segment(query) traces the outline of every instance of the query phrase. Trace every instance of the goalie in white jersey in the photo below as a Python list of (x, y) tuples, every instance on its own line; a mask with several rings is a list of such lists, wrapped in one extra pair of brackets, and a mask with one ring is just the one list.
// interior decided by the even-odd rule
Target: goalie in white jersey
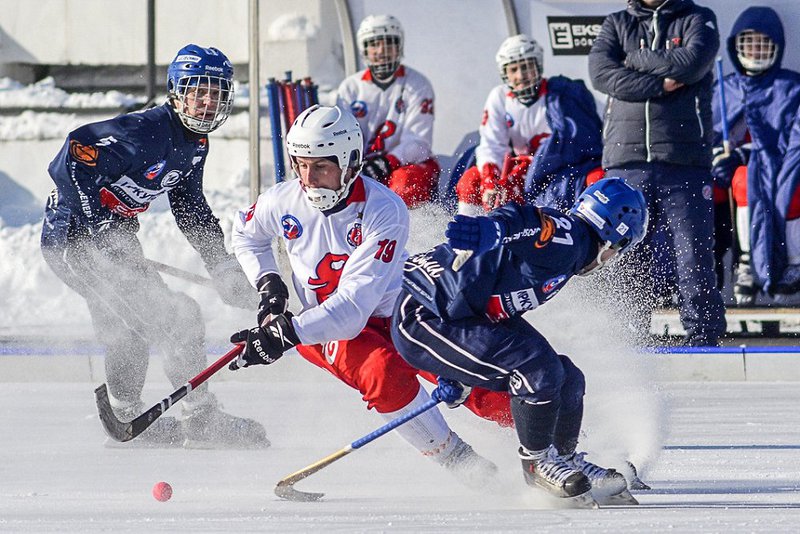
[(338, 87), (338, 107), (350, 110), (357, 119), (365, 136), (364, 157), (362, 173), (386, 185), (401, 197), (410, 209), (430, 200), (438, 184), (440, 168), (432, 152), (434, 113), (434, 93), (430, 82), (423, 74), (402, 64), (404, 33), (400, 22), (392, 15), (369, 15), (362, 21), (357, 32), (357, 42), (367, 68), (346, 78)]
[[(285, 138), (293, 169), (299, 179), (279, 183), (259, 196), (256, 204), (236, 217), (231, 244), (243, 269), (262, 295), (257, 327), (234, 334), (230, 341), (247, 345), (234, 367), (272, 363), (293, 346), (304, 359), (326, 370), (361, 393), (368, 406), (391, 420), (420, 406), (431, 398), (417, 378), (419, 372), (404, 361), (393, 346), (389, 330), (393, 306), (400, 289), (409, 229), (409, 211), (397, 195), (374, 180), (357, 175), (361, 166), (362, 134), (357, 121), (348, 111), (335, 107), (313, 106), (299, 115)], [(478, 455), (449, 428), (438, 410), (430, 410), (398, 428), (398, 432), (420, 451), (451, 470), (464, 481), (480, 483), (497, 468)], [(475, 403), (465, 405), (480, 415), (509, 425), (511, 420), (508, 395), (481, 389)], [(288, 311), (288, 289), (282, 280), (271, 247), (275, 237), (283, 239), (293, 273), (292, 280), (303, 309), (297, 316)], [(435, 383), (437, 377), (428, 373), (425, 378)]]

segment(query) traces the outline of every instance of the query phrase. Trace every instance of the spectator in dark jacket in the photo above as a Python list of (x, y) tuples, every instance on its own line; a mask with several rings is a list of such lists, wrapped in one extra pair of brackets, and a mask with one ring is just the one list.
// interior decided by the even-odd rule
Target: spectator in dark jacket
[(714, 60), (720, 45), (715, 13), (688, 0), (628, 0), (627, 9), (607, 16), (589, 55), (589, 71), (594, 88), (609, 95), (604, 118), (604, 145), (603, 164), (607, 176), (619, 176), (644, 193), (649, 205), (651, 220), (648, 236), (650, 247), (643, 247), (628, 263), (638, 278), (628, 286), (627, 294), (637, 293), (636, 300), (644, 305), (625, 308), (637, 310), (639, 327), (649, 329), (653, 300), (643, 296), (652, 293), (652, 284), (641, 279), (653, 257), (675, 263), (681, 320), (686, 332), (685, 344), (693, 346), (716, 345), (725, 328), (723, 303), (715, 282), (713, 253), (712, 193), (710, 172), (712, 127), (711, 106)]

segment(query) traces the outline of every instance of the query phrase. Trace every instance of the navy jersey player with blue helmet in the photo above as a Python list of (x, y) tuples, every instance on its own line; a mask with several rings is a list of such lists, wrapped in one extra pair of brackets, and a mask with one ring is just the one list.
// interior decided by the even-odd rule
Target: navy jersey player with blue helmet
[[(171, 291), (150, 263), (145, 260), (137, 235), (138, 217), (156, 199), (166, 195), (178, 226), (201, 257), (224, 303), (255, 310), (257, 296), (234, 257), (226, 252), (223, 232), (203, 193), (203, 172), (209, 148), (208, 133), (218, 128), (231, 113), (233, 98), (233, 66), (220, 50), (191, 44), (181, 48), (167, 69), (168, 102), (157, 107), (82, 126), (70, 133), (48, 170), (56, 186), (47, 201), (41, 243), (44, 257), (60, 279), (86, 299), (97, 338), (105, 346), (105, 368), (111, 403), (121, 420), (131, 419), (145, 409), (141, 399), (151, 344), (165, 351), (165, 371), (176, 388), (205, 368), (204, 325), (198, 304), (184, 294)], [(159, 441), (185, 440), (187, 444), (216, 442), (232, 445), (267, 445), (264, 428), (255, 421), (237, 418), (221, 412), (213, 395), (203, 385), (187, 397), (182, 426), (173, 418), (162, 418), (141, 438)]]
[(576, 449), (583, 415), (584, 375), (566, 355), (560, 355), (532, 325), (521, 317), (524, 312), (547, 303), (573, 276), (589, 274), (642, 240), (647, 224), (647, 208), (642, 194), (618, 178), (604, 178), (585, 190), (567, 214), (544, 206), (508, 204), (483, 217), (456, 216), (446, 231), (448, 242), (406, 260), (403, 287), (395, 306), (391, 335), (400, 353), (412, 366), (435, 374), (455, 388), (476, 386), (511, 393), (511, 409), (521, 446), (519, 450), (527, 482), (579, 506), (635, 502), (621, 473), (588, 463)]

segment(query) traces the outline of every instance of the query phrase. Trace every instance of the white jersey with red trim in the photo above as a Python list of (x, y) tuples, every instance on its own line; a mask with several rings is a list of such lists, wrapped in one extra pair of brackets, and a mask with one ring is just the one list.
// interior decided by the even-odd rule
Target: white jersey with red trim
[(388, 188), (369, 178), (357, 177), (346, 200), (335, 208), (323, 213), (308, 202), (299, 180), (295, 179), (278, 184), (261, 194), (249, 210), (239, 212), (235, 218), (232, 236), (232, 248), (252, 284), (269, 272), (279, 273), (272, 249), (273, 237), (283, 238), (293, 274), (293, 283), (304, 310), (292, 319), (300, 341), (306, 345), (353, 338), (361, 332), (371, 316), (390, 317), (401, 285), (403, 264), (408, 255), (405, 249), (409, 231), (409, 213), (403, 201)]
[(475, 152), (477, 166), (480, 170), (485, 163), (492, 163), (501, 168), (506, 155), (512, 147), (516, 155), (530, 155), (535, 153), (544, 138), (552, 134), (547, 118), (546, 97), (546, 80), (543, 80), (538, 100), (530, 106), (525, 106), (511, 93), (506, 85), (496, 86), (487, 97), (479, 130), (480, 142)]
[(345, 78), (338, 88), (337, 105), (345, 109), (350, 109), (358, 121), (364, 134), (366, 155), (376, 152), (395, 156), (404, 165), (423, 162), (433, 156), (432, 149), (434, 113), (434, 94), (432, 86), (426, 76), (411, 68), (402, 65), (391, 83), (385, 90), (375, 84), (368, 69)]

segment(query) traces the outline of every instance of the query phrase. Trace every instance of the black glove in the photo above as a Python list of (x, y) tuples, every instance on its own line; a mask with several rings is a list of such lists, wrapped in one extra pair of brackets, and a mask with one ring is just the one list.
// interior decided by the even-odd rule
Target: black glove
[(733, 176), (736, 170), (739, 166), (746, 165), (749, 159), (749, 150), (743, 147), (737, 148), (725, 154), (723, 147), (715, 147), (712, 153), (714, 157), (712, 163), (712, 167), (711, 171), (715, 184), (723, 188), (730, 187)]
[(390, 161), (385, 155), (376, 154), (368, 157), (364, 162), (361, 171), (362, 174), (382, 183), (385, 183), (392, 171), (392, 167)]
[(245, 309), (256, 309), (256, 291), (249, 282), (240, 265), (232, 253), (228, 258), (207, 269), (208, 270), (215, 288), (223, 302), (229, 305)]
[(447, 379), (440, 376), (438, 379), (438, 386), (432, 391), (431, 398), (444, 402), (450, 408), (456, 408), (465, 402), (469, 395), (472, 389), (471, 387), (454, 380)]
[(277, 316), (286, 312), (288, 308), (289, 291), (286, 285), (278, 273), (269, 273), (258, 280), (257, 285), (261, 300), (259, 305), (257, 318), (259, 326), (264, 324), (265, 319), (271, 316)]
[(288, 350), (300, 343), (292, 323), (292, 314), (288, 312), (283, 315), (279, 315), (262, 327), (257, 327), (235, 333), (231, 336), (230, 341), (235, 344), (244, 344), (245, 348), (241, 354), (229, 365), (229, 369), (234, 370), (252, 365), (267, 365), (275, 362)]

